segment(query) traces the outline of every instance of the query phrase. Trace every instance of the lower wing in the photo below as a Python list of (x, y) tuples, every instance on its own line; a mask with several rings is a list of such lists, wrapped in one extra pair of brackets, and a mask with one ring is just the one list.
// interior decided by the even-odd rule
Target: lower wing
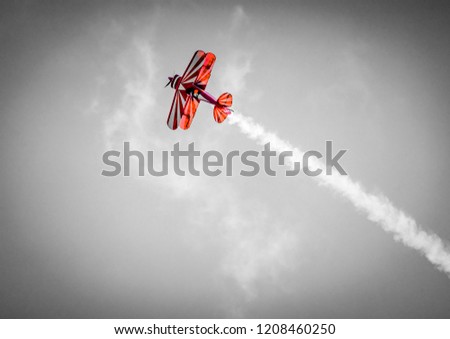
[(175, 93), (169, 113), (168, 117), (167, 122), (168, 127), (173, 130), (177, 129), (181, 120), (182, 115), (184, 106), (186, 101), (184, 97), (181, 92), (183, 92), (178, 90)]
[(180, 127), (185, 130), (189, 128), (195, 116), (195, 114), (199, 104), (199, 99), (191, 95), (188, 95), (184, 108), (184, 113), (181, 119), (180, 123)]
[(195, 114), (199, 104), (199, 99), (191, 95), (187, 94), (185, 90), (176, 90), (174, 97), (168, 117), (167, 122), (168, 127), (173, 130), (177, 129), (179, 126), (183, 129), (188, 129), (190, 126), (195, 116)]

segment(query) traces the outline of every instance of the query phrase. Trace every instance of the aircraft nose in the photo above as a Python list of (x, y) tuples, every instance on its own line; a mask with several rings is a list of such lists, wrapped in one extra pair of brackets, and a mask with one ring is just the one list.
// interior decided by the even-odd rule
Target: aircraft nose
[(169, 81), (166, 85), (165, 87), (166, 87), (171, 83), (173, 78), (172, 77), (168, 77)]

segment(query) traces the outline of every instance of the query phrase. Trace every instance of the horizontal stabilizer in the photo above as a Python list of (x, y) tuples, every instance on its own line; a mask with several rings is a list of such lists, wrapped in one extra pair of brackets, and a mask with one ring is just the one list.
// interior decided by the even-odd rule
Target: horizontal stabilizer
[(221, 105), (226, 107), (230, 107), (232, 104), (232, 95), (229, 93), (222, 93), (217, 100), (217, 102)]
[(221, 123), (226, 119), (229, 114), (231, 114), (231, 110), (227, 107), (223, 106), (215, 106), (214, 109), (213, 114), (214, 118), (217, 123)]

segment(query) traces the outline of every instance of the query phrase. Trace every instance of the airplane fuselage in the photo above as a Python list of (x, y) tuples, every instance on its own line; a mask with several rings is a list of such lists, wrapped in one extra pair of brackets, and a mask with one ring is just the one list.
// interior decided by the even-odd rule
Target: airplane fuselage
[(182, 86), (186, 91), (189, 95), (193, 95), (197, 98), (202, 101), (207, 102), (215, 106), (218, 104), (217, 99), (212, 95), (206, 91), (200, 88), (194, 84), (192, 85), (187, 88), (181, 84), (181, 77), (177, 74), (172, 77), (169, 77), (169, 83), (174, 90), (179, 90), (179, 87)]

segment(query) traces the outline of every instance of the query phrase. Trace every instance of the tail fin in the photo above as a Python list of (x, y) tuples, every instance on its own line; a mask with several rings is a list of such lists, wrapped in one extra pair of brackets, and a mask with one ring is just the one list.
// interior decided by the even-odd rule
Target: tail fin
[(232, 103), (232, 95), (229, 93), (222, 93), (217, 100), (218, 103), (223, 106), (227, 107), (231, 107)]
[(229, 107), (232, 105), (232, 95), (229, 93), (222, 93), (217, 100), (217, 104), (214, 108), (213, 114), (214, 118), (217, 123), (222, 123), (232, 111)]
[(214, 107), (213, 114), (214, 118), (217, 123), (221, 123), (226, 119), (229, 114), (231, 114), (231, 109), (227, 108), (229, 107), (221, 106), (218, 105)]

